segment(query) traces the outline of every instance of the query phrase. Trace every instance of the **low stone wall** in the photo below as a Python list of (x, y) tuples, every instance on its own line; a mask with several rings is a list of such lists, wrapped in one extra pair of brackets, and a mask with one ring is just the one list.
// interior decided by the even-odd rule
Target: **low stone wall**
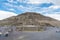
[(42, 31), (43, 28), (39, 27), (17, 27), (16, 30), (19, 31)]

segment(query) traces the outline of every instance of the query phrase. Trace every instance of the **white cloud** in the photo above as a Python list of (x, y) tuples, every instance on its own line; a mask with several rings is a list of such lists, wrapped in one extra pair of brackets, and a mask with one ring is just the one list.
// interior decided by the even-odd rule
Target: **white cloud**
[(34, 4), (38, 4), (43, 3), (49, 1), (47, 0), (30, 0), (26, 3)]
[(7, 7), (7, 9), (11, 11), (16, 11), (12, 8), (8, 9)]
[(34, 8), (31, 6), (26, 6), (26, 7), (22, 5), (21, 5), (18, 7), (16, 8), (18, 9), (25, 12), (34, 10), (35, 8), (34, 6)]
[(19, 2), (24, 2), (24, 0), (16, 0)]
[(60, 5), (60, 0), (49, 0), (56, 5)]
[(0, 20), (13, 16), (14, 16), (18, 15), (12, 12), (2, 11), (0, 9)]
[(25, 3), (33, 4), (37, 4), (44, 3), (51, 2), (55, 4), (56, 5), (60, 5), (60, 0), (27, 0), (29, 1), (24, 0), (27, 2)]
[(16, 1), (12, 0), (6, 0), (10, 3), (18, 3)]
[(12, 0), (7, 0), (7, 1), (12, 3), (14, 1)]
[(5, 6), (14, 7), (14, 5), (9, 3), (4, 3)]
[(30, 0), (26, 3), (35, 4), (39, 4), (40, 2), (40, 0), (35, 1), (37, 0)]
[(60, 8), (60, 5), (52, 5), (54, 6), (50, 6), (49, 8), (56, 9)]
[(21, 5), (17, 8), (20, 8), (21, 9), (25, 7)]
[(60, 20), (60, 14), (46, 14), (44, 15), (55, 19)]
[(16, 1), (12, 0), (7, 0), (8, 2), (13, 3), (19, 3), (17, 2), (24, 3), (35, 4), (45, 3), (50, 2), (54, 3), (56, 5), (60, 5), (60, 0), (14, 0)]
[(48, 14), (60, 14), (60, 6), (56, 5), (53, 5), (47, 8), (48, 9), (43, 9), (43, 12), (41, 13)]

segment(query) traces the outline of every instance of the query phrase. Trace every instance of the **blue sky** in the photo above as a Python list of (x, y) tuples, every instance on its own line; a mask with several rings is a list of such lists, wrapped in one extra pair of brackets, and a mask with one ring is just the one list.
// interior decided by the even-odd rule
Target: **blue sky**
[[(46, 16), (47, 16), (60, 20), (60, 0), (0, 0), (0, 14), (2, 14), (1, 11), (5, 12), (4, 13), (5, 16), (5, 13), (9, 13), (7, 12), (13, 13), (11, 15), (14, 14), (14, 15), (19, 14), (26, 12), (35, 12), (40, 13)], [(0, 18), (3, 18), (3, 14), (2, 17)], [(7, 17), (7, 16), (6, 15), (6, 17)], [(9, 16), (10, 16), (10, 15), (9, 15)]]

